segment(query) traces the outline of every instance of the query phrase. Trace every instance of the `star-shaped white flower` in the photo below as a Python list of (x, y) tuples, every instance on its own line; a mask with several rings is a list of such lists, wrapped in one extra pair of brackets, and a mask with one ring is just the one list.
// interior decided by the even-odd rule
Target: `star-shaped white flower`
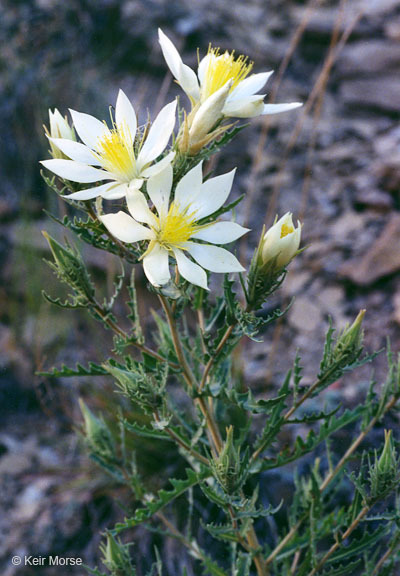
[(248, 57), (240, 56), (235, 59), (234, 52), (221, 54), (219, 50), (210, 47), (207, 54), (199, 63), (197, 74), (188, 66), (184, 64), (176, 48), (169, 38), (159, 29), (159, 40), (165, 60), (173, 75), (191, 101), (193, 106), (205, 104), (208, 99), (219, 92), (223, 93), (229, 83), (226, 97), (222, 110), (222, 116), (242, 118), (248, 118), (266, 114), (274, 114), (294, 109), (303, 105), (297, 102), (284, 104), (264, 104), (264, 96), (256, 93), (262, 89), (273, 72), (272, 71), (248, 75), (253, 67), (253, 63), (248, 61)]
[(169, 103), (162, 109), (153, 123), (145, 139), (140, 145), (138, 154), (135, 153), (134, 146), (137, 129), (137, 120), (135, 111), (125, 93), (120, 89), (115, 108), (115, 120), (112, 128), (90, 115), (70, 110), (75, 130), (83, 143), (63, 138), (49, 138), (69, 159), (54, 159), (42, 161), (43, 165), (60, 177), (75, 182), (81, 183), (108, 182), (70, 194), (68, 198), (79, 200), (87, 200), (100, 196), (106, 199), (118, 199), (126, 196), (129, 189), (139, 189), (145, 179), (159, 172), (172, 161), (175, 153), (171, 152), (156, 164), (151, 164), (165, 150), (175, 125), (176, 101)]
[(144, 194), (137, 190), (127, 195), (127, 203), (131, 216), (121, 211), (115, 214), (106, 214), (99, 217), (111, 234), (122, 242), (131, 243), (150, 240), (142, 259), (145, 273), (149, 281), (156, 286), (163, 286), (170, 281), (169, 257), (174, 256), (180, 275), (191, 283), (207, 289), (207, 276), (204, 269), (217, 273), (239, 272), (245, 270), (234, 255), (225, 249), (214, 245), (229, 243), (239, 238), (249, 230), (236, 223), (226, 221), (214, 222), (203, 225), (198, 221), (216, 212), (225, 202), (230, 192), (235, 171), (202, 182), (202, 163), (199, 163), (180, 180), (176, 188), (174, 198), (170, 201), (173, 177), (172, 167), (168, 164), (162, 171), (150, 178), (147, 183), (147, 191), (156, 213), (150, 210)]

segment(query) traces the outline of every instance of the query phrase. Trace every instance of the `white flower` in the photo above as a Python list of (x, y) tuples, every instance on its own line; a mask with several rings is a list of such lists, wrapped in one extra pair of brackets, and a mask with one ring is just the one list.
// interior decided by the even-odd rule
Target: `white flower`
[(258, 73), (249, 75), (253, 67), (253, 63), (248, 61), (248, 57), (240, 56), (235, 59), (234, 52), (221, 54), (218, 48), (209, 48), (207, 55), (199, 63), (197, 74), (189, 67), (184, 64), (176, 48), (169, 38), (159, 29), (159, 40), (165, 60), (173, 75), (191, 101), (194, 108), (197, 104), (203, 105), (208, 99), (221, 90), (229, 83), (229, 89), (222, 108), (220, 117), (227, 117), (248, 118), (266, 114), (273, 114), (287, 111), (299, 107), (302, 103), (274, 104), (264, 104), (264, 95), (257, 94), (264, 86), (273, 72)]
[(137, 121), (135, 111), (124, 92), (119, 90), (115, 111), (115, 121), (111, 129), (92, 116), (71, 110), (71, 114), (76, 131), (83, 143), (76, 142), (63, 137), (49, 138), (70, 160), (56, 159), (42, 161), (43, 165), (60, 177), (74, 182), (89, 183), (108, 181), (104, 184), (95, 186), (70, 194), (68, 198), (86, 200), (100, 196), (106, 199), (118, 199), (126, 196), (128, 189), (139, 189), (145, 179), (161, 171), (174, 158), (174, 152), (169, 153), (159, 162), (151, 166), (151, 164), (165, 149), (172, 133), (175, 123), (176, 101), (170, 103), (162, 109), (153, 123), (145, 140), (141, 142), (137, 156), (134, 149), (135, 138), (137, 131)]
[(66, 118), (61, 115), (57, 108), (53, 111), (49, 108), (49, 131), (44, 125), (45, 132), (50, 141), (51, 153), (52, 157), (60, 159), (66, 157), (61, 151), (50, 139), (62, 138), (70, 140), (76, 140), (75, 133), (73, 129), (69, 124)]
[(239, 272), (244, 270), (234, 255), (227, 250), (212, 244), (227, 244), (237, 239), (249, 230), (233, 222), (223, 221), (200, 225), (198, 221), (216, 212), (224, 203), (230, 192), (235, 171), (202, 182), (202, 163), (199, 163), (180, 180), (176, 188), (174, 199), (170, 202), (173, 174), (171, 165), (167, 165), (162, 172), (150, 178), (147, 183), (147, 191), (156, 213), (149, 209), (145, 196), (139, 191), (130, 192), (127, 196), (128, 208), (133, 217), (124, 212), (98, 216), (106, 227), (116, 238), (127, 243), (149, 240), (147, 249), (142, 257), (145, 275), (154, 286), (164, 286), (170, 279), (169, 256), (174, 256), (180, 275), (191, 283), (207, 289), (207, 277), (204, 269), (220, 273)]
[(298, 227), (294, 228), (292, 218), (292, 214), (288, 212), (278, 220), (277, 219), (272, 227), (266, 232), (262, 241), (261, 256), (264, 264), (277, 257), (276, 264), (277, 268), (282, 268), (289, 264), (298, 251), (301, 238), (301, 225), (298, 221)]

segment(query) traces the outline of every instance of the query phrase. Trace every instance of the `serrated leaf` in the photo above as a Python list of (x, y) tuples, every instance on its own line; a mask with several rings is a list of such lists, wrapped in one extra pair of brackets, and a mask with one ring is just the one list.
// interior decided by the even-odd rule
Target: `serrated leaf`
[(356, 570), (359, 566), (361, 562), (361, 559), (338, 567), (334, 567), (330, 569), (320, 572), (320, 576), (342, 576), (346, 574), (354, 574)]
[(103, 367), (93, 362), (89, 362), (88, 366), (86, 367), (79, 363), (76, 364), (75, 368), (69, 368), (64, 364), (59, 368), (54, 368), (49, 371), (42, 371), (35, 373), (42, 376), (62, 378), (63, 377), (95, 376), (103, 375), (107, 375), (109, 373)]
[(388, 533), (390, 529), (389, 525), (377, 527), (372, 533), (365, 532), (360, 538), (354, 538), (350, 544), (346, 546), (342, 544), (338, 551), (333, 554), (327, 562), (327, 565), (338, 562), (341, 562), (345, 560), (351, 559), (365, 550), (370, 549), (374, 546), (376, 546), (380, 539)]
[(231, 524), (218, 524), (210, 523), (205, 525), (206, 530), (215, 538), (227, 542), (238, 542), (239, 538), (238, 534), (234, 531)]
[(361, 405), (351, 410), (346, 410), (338, 417), (330, 417), (322, 424), (317, 432), (311, 430), (308, 434), (305, 440), (298, 436), (295, 441), (294, 447), (283, 451), (275, 458), (266, 459), (257, 462), (253, 470), (257, 472), (271, 469), (283, 466), (298, 459), (308, 453), (312, 451), (322, 442), (331, 436), (335, 432), (353, 422), (359, 419), (365, 410), (365, 406)]
[(132, 518), (125, 519), (125, 522), (117, 524), (114, 529), (115, 533), (118, 533), (132, 527), (136, 526), (141, 523), (150, 519), (155, 514), (184, 493), (190, 488), (196, 485), (202, 480), (210, 475), (209, 471), (204, 471), (197, 473), (190, 469), (186, 470), (187, 477), (184, 479), (171, 479), (170, 482), (173, 486), (173, 490), (166, 490), (162, 489), (157, 493), (157, 497), (147, 503), (144, 507), (137, 510)]

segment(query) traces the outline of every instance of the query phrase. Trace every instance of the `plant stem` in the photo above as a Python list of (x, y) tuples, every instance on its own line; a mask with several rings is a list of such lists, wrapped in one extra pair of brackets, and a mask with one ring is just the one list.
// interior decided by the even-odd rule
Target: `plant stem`
[[(118, 335), (125, 339), (125, 340), (129, 340), (129, 335), (121, 328), (105, 313), (100, 304), (94, 301), (93, 306), (95, 311), (100, 317), (105, 324), (113, 331)], [(159, 354), (146, 346), (134, 341), (130, 341), (130, 344), (135, 347), (142, 352), (154, 358), (163, 363), (168, 362), (169, 366), (174, 369), (178, 369), (180, 367), (175, 363), (169, 362), (163, 357)]]
[[(190, 367), (185, 357), (184, 353), (172, 312), (168, 303), (164, 297), (159, 294), (159, 298), (167, 319), (176, 354), (183, 371), (183, 374), (189, 389), (197, 388), (196, 380)], [(213, 415), (203, 398), (199, 397), (194, 400), (198, 405), (205, 418), (208, 432), (210, 437), (210, 442), (214, 453), (217, 457), (221, 452), (223, 448), (223, 443)], [(252, 525), (247, 532), (246, 539), (249, 547), (251, 551), (255, 552), (253, 559), (256, 567), (258, 576), (268, 576), (268, 572), (261, 552), (256, 552), (260, 547), (256, 533)], [(233, 330), (235, 326), (231, 325), (227, 330), (224, 336), (219, 344), (213, 357), (206, 366), (202, 381), (204, 386), (210, 369), (214, 361), (225, 344)], [(233, 514), (233, 526), (237, 525)], [(198, 392), (202, 389), (199, 385)]]
[[(168, 303), (164, 297), (159, 294), (159, 298), (167, 319), (176, 354), (183, 372), (183, 375), (190, 390), (197, 388), (197, 383), (192, 371), (186, 359), (179, 336), (174, 317)], [(217, 455), (222, 448), (222, 441), (219, 430), (215, 421), (214, 416), (210, 411), (204, 398), (199, 397), (194, 400), (199, 407), (205, 419), (209, 433), (212, 447), (215, 447)]]
[(216, 350), (213, 356), (209, 360), (205, 368), (198, 390), (200, 392), (202, 391), (205, 385), (210, 371), (215, 361), (232, 333), (235, 325), (230, 325), (227, 329)]
[[(198, 460), (204, 464), (208, 466), (208, 459), (203, 456), (180, 438), (176, 433), (167, 426), (164, 429), (168, 434), (177, 444), (194, 457)], [(158, 412), (154, 412), (154, 417), (157, 422), (160, 422), (160, 418)]]
[(310, 576), (314, 576), (323, 566), (332, 555), (351, 534), (355, 530), (362, 520), (369, 512), (372, 506), (370, 505), (365, 505), (360, 512), (340, 538), (335, 542), (318, 563), (316, 567), (307, 575)]

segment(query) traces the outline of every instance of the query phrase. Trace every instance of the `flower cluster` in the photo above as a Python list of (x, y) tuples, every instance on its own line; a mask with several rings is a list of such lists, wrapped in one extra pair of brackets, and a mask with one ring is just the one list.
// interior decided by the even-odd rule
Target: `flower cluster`
[[(299, 107), (300, 103), (280, 104), (264, 104), (264, 95), (257, 94), (270, 77), (271, 72), (252, 74), (253, 64), (245, 57), (210, 47), (206, 56), (200, 61), (197, 74), (184, 64), (172, 41), (160, 29), (159, 36), (162, 51), (170, 70), (190, 100), (193, 109), (187, 114), (183, 110), (184, 120), (175, 136), (177, 100), (167, 104), (152, 123), (141, 129), (138, 125), (136, 112), (125, 93), (120, 89), (110, 126), (90, 115), (71, 110), (72, 127), (57, 110), (50, 112), (50, 130), (45, 132), (50, 142), (52, 159), (41, 161), (44, 166), (65, 181), (77, 183), (79, 187), (66, 196), (69, 200), (86, 201), (100, 197), (107, 200), (125, 199), (124, 208), (116, 213), (98, 211), (98, 217), (110, 234), (125, 244), (139, 243), (144, 271), (150, 283), (159, 288), (171, 281), (170, 258), (176, 263), (176, 273), (189, 283), (207, 289), (207, 271), (222, 273), (239, 272), (245, 270), (233, 254), (221, 246), (235, 241), (249, 230), (234, 222), (217, 220), (231, 191), (235, 171), (204, 180), (201, 157), (196, 164), (196, 156), (200, 150), (219, 138), (231, 125), (224, 124), (225, 118), (244, 118), (287, 111)], [(300, 241), (300, 227), (295, 231), (286, 224), (285, 231), (275, 235), (276, 224), (266, 236), (263, 253), (273, 254), (283, 266), (294, 256)], [(191, 159), (183, 173), (175, 169), (177, 155)], [(172, 136), (173, 144), (168, 146)]]

